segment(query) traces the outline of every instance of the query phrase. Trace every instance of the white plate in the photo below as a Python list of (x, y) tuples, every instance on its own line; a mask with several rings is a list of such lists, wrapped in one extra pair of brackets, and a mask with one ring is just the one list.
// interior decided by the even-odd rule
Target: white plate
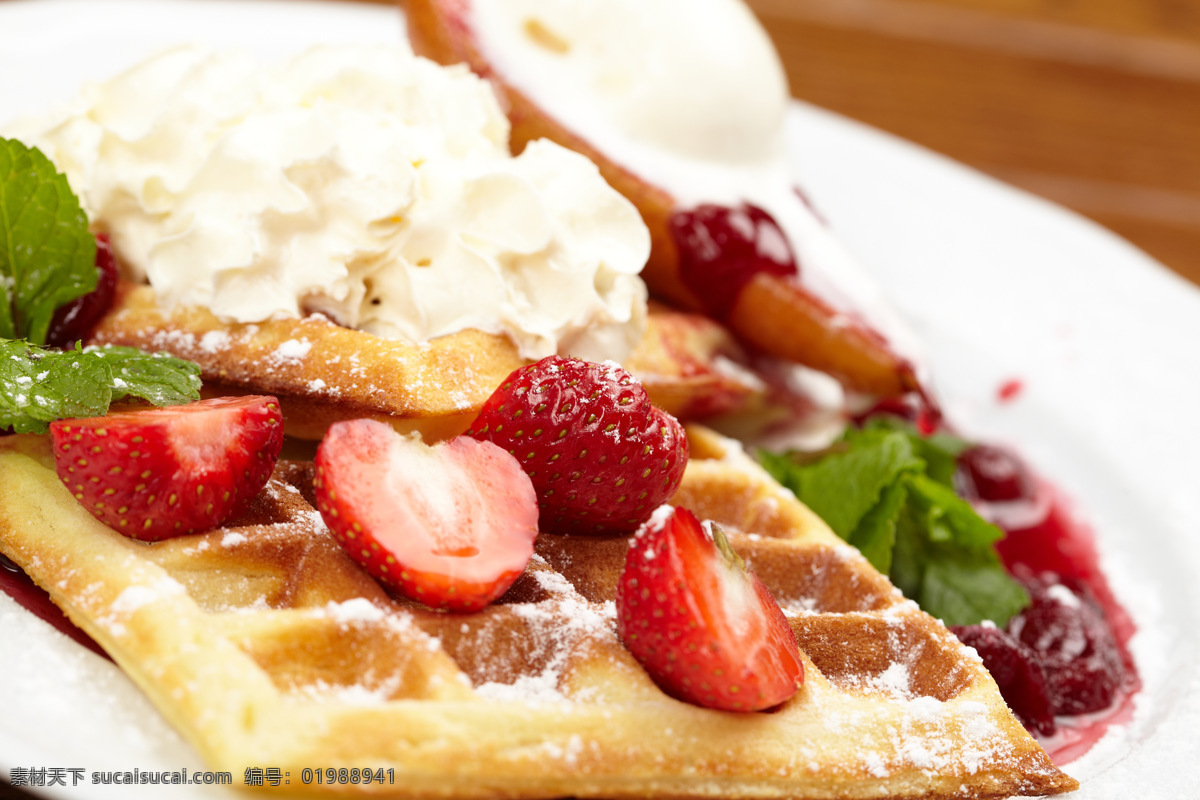
[[(798, 181), (842, 238), (884, 285), (895, 304), (924, 338), (950, 415), (961, 428), (982, 436), (1012, 442), (1074, 497), (1098, 530), (1106, 573), (1140, 628), (1133, 644), (1144, 684), (1132, 723), (1112, 732), (1068, 771), (1084, 780), (1080, 798), (1192, 796), (1200, 768), (1200, 595), (1200, 426), (1195, 413), (1200, 400), (1200, 293), (1127, 244), (1094, 225), (918, 148), (818, 109), (797, 104), (788, 122)], [(11, 0), (0, 3), (0, 122), (70, 96), (84, 80), (104, 77), (163, 47), (187, 41), (241, 47), (274, 57), (316, 42), (401, 42), (404, 33), (398, 14), (389, 6), (294, 2)], [(41, 792), (72, 799), (162, 795), (159, 788), (91, 785), (91, 771), (203, 769), (198, 757), (114, 666), (78, 646), (0, 595), (0, 777), (14, 767), (82, 767), (84, 782)], [(168, 790), (178, 800), (233, 795), (206, 787), (180, 786)], [(998, 403), (996, 388), (1015, 377), (1026, 387), (1014, 402)]]

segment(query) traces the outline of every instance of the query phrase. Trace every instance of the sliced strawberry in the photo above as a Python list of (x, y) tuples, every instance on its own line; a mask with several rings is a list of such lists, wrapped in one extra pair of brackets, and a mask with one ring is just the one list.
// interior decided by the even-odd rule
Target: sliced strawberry
[(684, 701), (711, 708), (734, 711), (755, 711), (774, 707), (794, 695), (803, 680), (803, 667), (794, 635), (776, 601), (757, 577), (750, 573), (715, 525), (710, 536), (689, 510), (664, 506), (637, 534), (630, 547), (617, 590), (618, 631), (626, 646), (663, 690)]
[(676, 491), (687, 461), (687, 440), (681, 425), (672, 416), (652, 406), (642, 385), (619, 365), (552, 356), (513, 372), (486, 402), (467, 435), (493, 442), (515, 456), (533, 481), (541, 511), (541, 522), (544, 529), (565, 533), (631, 533)]
[(526, 568), (538, 529), (538, 509), (533, 486), (514, 458), (492, 444), (462, 437), (430, 447), (417, 436), (403, 437), (384, 423), (365, 419), (338, 423), (331, 427), (317, 450), (315, 489), (321, 516), (348, 553), (381, 582), (404, 595), (432, 607), (458, 611), (476, 611), (504, 593)]
[(283, 423), (277, 399), (268, 396), (220, 397), (179, 406), (114, 412), (103, 417), (61, 420), (50, 424), (58, 475), (78, 500), (102, 522), (133, 538), (152, 541), (217, 527), (243, 511), (269, 479), (283, 443)]

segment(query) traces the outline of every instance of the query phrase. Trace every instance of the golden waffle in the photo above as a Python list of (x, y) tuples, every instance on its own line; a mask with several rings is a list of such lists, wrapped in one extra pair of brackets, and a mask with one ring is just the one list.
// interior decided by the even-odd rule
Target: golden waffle
[[(385, 339), (335, 324), (322, 316), (249, 323), (225, 323), (205, 308), (159, 309), (151, 287), (122, 284), (113, 308), (92, 334), (93, 344), (117, 344), (164, 352), (197, 362), (202, 368), (206, 392), (272, 394), (280, 399), (289, 436), (319, 441), (332, 421), (367, 417), (387, 422), (403, 433), (419, 430), (427, 440), (444, 439), (465, 431), (491, 393), (515, 369), (527, 363), (507, 337), (468, 330), (420, 343)], [(679, 417), (745, 410), (762, 398), (762, 384), (737, 366), (742, 351), (723, 328), (701, 316), (676, 312), (653, 307), (647, 332), (624, 366), (641, 380), (656, 405)]]
[[(45, 438), (14, 436), (0, 441), (0, 551), (21, 565), (81, 627), (103, 646), (210, 764), (240, 779), (247, 767), (281, 767), (291, 789), (420, 797), (810, 797), (814, 798), (995, 797), (1068, 791), (1077, 783), (1059, 771), (1007, 710), (981, 662), (935, 620), (921, 612), (729, 441), (693, 428), (692, 457), (676, 502), (726, 526), (731, 541), (780, 600), (805, 654), (805, 682), (797, 695), (773, 713), (739, 714), (701, 709), (666, 697), (617, 641), (613, 597), (628, 541), (543, 535), (527, 571), (499, 602), (476, 614), (452, 615), (393, 600), (338, 548), (312, 505), (310, 464), (284, 461), (246, 516), (226, 528), (149, 545), (122, 537), (96, 521), (59, 483)], [(395, 781), (354, 785), (302, 784), (303, 769), (316, 767), (394, 769)]]

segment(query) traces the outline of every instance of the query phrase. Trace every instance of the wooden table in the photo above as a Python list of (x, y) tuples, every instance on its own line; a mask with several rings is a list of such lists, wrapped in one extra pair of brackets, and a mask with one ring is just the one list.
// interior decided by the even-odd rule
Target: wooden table
[(1200, 0), (749, 0), (777, 43), (796, 96), (923, 144), (1012, 184), (1069, 207), (1120, 234), (1188, 279), (1200, 284)]

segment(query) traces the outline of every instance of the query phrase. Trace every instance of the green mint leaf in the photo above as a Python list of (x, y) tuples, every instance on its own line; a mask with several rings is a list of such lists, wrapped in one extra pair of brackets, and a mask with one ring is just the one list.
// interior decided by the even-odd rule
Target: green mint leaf
[(936, 549), (927, 559), (920, 593), (917, 599), (919, 605), (933, 615), (943, 620), (946, 625), (973, 625), (988, 619), (1003, 628), (1012, 616), (1028, 605), (1030, 599), (1026, 590), (1009, 576), (997, 559), (988, 559), (980, 552), (974, 559), (961, 551)]
[(62, 418), (94, 416), (105, 412), (111, 400), (111, 374), (106, 365), (76, 350), (62, 351), (47, 351), (32, 347), (22, 340), (0, 340), (0, 429), (12, 428), (15, 433), (44, 433), (49, 422)]
[(25, 339), (36, 344), (44, 342), (54, 312), (61, 306), (93, 290), (96, 286), (95, 241), (88, 229), (88, 220), (66, 179), (42, 153), (17, 141), (0, 137), (0, 339)]
[(200, 366), (194, 363), (162, 354), (151, 354), (131, 347), (108, 346), (86, 348), (85, 353), (94, 355), (107, 363), (112, 373), (113, 398), (133, 397), (145, 400), (157, 406), (177, 405), (199, 399), (200, 377)]
[(813, 463), (798, 463), (786, 457), (759, 457), (766, 469), (824, 520), (842, 538), (849, 540), (862, 519), (874, 508), (883, 492), (901, 473), (922, 467), (906, 436), (900, 433), (884, 431), (857, 431), (833, 447), (826, 456)]
[(930, 557), (930, 544), (925, 524), (911, 505), (906, 503), (897, 516), (895, 535), (895, 544), (892, 555), (892, 564), (888, 576), (896, 587), (908, 598), (920, 601), (926, 565)]
[[(935, 540), (944, 538), (965, 549), (989, 549), (992, 544), (1004, 536), (1002, 530), (982, 519), (968, 502), (959, 497), (953, 490), (926, 476), (914, 476), (909, 483), (910, 493), (914, 507), (923, 513), (931, 525), (936, 524), (941, 531), (933, 536)], [(940, 534), (945, 531), (945, 538)]]
[(872, 417), (864, 424), (864, 430), (884, 430), (900, 432), (907, 435), (916, 455), (926, 463), (926, 473), (939, 482), (952, 487), (957, 458), (962, 452), (970, 447), (971, 443), (959, 437), (940, 431), (927, 436), (922, 436), (912, 423), (897, 416), (884, 414)]
[(966, 502), (952, 494), (946, 506), (931, 501), (931, 497), (948, 500), (941, 492), (950, 491), (926, 476), (912, 476), (908, 479), (909, 501), (899, 517), (890, 578), (905, 596), (912, 598), (926, 611), (949, 625), (970, 625), (989, 619), (1002, 627), (1029, 602), (1028, 594), (1005, 570), (991, 543), (1001, 532), (977, 516)]
[(1004, 535), (1002, 530), (982, 519), (969, 504), (944, 485), (926, 476), (916, 475), (909, 480), (909, 496), (914, 518), (923, 519), (928, 541), (924, 553), (924, 571), (917, 599), (922, 608), (951, 625), (975, 624), (987, 619), (1002, 627), (1029, 602), (1028, 593), (1005, 570), (992, 545)]
[(1001, 625), (1029, 602), (1027, 592), (1004, 570), (993, 545), (1004, 533), (981, 518), (953, 489), (955, 458), (970, 444), (950, 435), (921, 436), (903, 420), (890, 420), (850, 430), (831, 449), (819, 454), (758, 454), (763, 466), (828, 523), (835, 532), (857, 548), (908, 597), (917, 601), (925, 611), (952, 624), (974, 624), (988, 618)]
[(199, 368), (194, 364), (167, 356), (153, 356), (127, 348), (58, 350), (38, 348), (22, 340), (0, 340), (0, 430), (11, 429), (16, 433), (44, 433), (52, 420), (96, 416), (105, 414), (114, 399), (130, 396), (146, 399), (158, 405), (178, 404), (199, 399)]
[(897, 529), (900, 522), (900, 516), (905, 507), (908, 492), (906, 481), (896, 480), (885, 487), (878, 503), (864, 516), (848, 539), (849, 543), (856, 547), (878, 571), (885, 575), (889, 574), (892, 567), (893, 554), (896, 544)]

